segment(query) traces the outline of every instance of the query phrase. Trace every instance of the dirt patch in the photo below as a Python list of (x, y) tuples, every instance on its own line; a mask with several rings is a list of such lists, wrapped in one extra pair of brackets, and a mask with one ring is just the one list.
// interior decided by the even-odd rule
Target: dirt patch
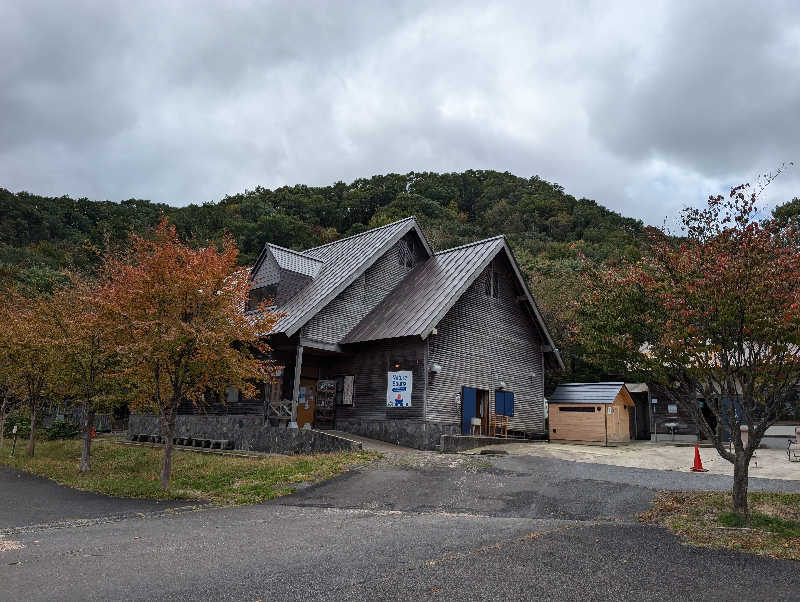
[(800, 494), (772, 493), (749, 493), (750, 516), (745, 518), (733, 512), (731, 494), (719, 492), (671, 492), (659, 494), (651, 509), (640, 515), (640, 521), (658, 524), (681, 536), (684, 543), (705, 547), (734, 549), (777, 558), (800, 560)]

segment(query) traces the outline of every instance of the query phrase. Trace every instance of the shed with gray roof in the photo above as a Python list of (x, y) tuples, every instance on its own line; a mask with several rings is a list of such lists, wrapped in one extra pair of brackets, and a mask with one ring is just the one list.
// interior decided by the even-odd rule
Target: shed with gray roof
[(604, 382), (602, 383), (571, 383), (559, 385), (549, 399), (549, 427), (551, 440), (599, 442), (606, 444), (613, 442), (626, 442), (631, 440), (631, 422), (633, 418), (632, 408), (635, 404), (624, 382)]

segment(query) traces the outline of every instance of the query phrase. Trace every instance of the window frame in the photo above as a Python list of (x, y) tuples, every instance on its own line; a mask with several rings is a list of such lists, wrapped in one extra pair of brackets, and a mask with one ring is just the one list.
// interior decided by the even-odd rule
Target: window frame
[[(252, 288), (248, 291), (247, 305), (246, 306), (247, 311), (252, 311), (256, 310), (261, 302), (267, 300), (272, 300), (272, 304), (267, 307), (271, 308), (275, 307), (278, 291), (278, 283), (274, 283)], [(254, 299), (254, 293), (259, 291), (268, 291), (264, 294), (259, 293), (260, 297), (258, 299)]]

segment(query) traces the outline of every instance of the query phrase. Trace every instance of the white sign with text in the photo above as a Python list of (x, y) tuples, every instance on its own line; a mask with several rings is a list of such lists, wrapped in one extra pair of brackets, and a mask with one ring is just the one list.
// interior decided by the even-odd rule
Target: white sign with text
[(413, 378), (412, 371), (395, 371), (393, 372), (388, 372), (387, 399), (387, 407), (411, 407), (411, 399)]

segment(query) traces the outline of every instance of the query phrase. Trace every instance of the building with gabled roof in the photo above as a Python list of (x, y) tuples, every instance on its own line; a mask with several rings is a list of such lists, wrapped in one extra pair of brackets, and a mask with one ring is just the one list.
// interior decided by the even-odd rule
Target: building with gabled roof
[(333, 429), (424, 449), (435, 449), (443, 434), (488, 434), (490, 414), (507, 415), (509, 431), (530, 437), (545, 437), (544, 370), (563, 368), (560, 357), (505, 237), (499, 236), (434, 253), (416, 219), (411, 217), (301, 252), (267, 243), (251, 270), (251, 311), (267, 298), (280, 317), (269, 336), (274, 360), (283, 367), (274, 383), (266, 385), (262, 399), (246, 400), (231, 392), (224, 406), (203, 410), (210, 413), (258, 415), (273, 428), (296, 422), (298, 428)]
[(625, 383), (621, 382), (601, 382), (599, 383), (568, 383), (559, 385), (550, 397), (549, 404), (549, 436), (551, 440), (601, 442), (605, 444), (630, 441), (635, 432), (633, 427), (635, 403)]

